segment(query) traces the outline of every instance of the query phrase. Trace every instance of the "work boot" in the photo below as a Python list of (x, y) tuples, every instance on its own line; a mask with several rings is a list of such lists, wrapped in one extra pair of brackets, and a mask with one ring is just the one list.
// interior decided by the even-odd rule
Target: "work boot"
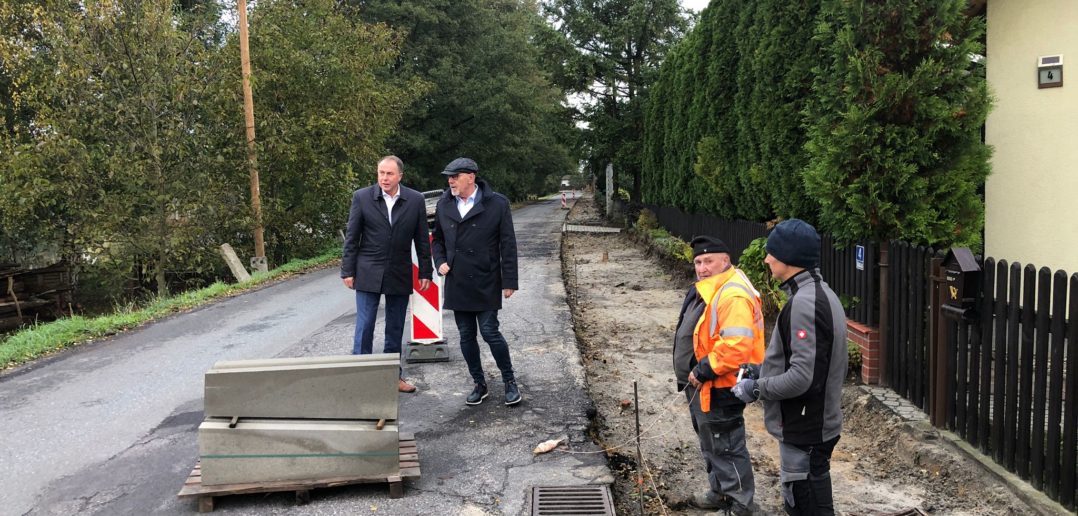
[(522, 400), (522, 396), (515, 381), (510, 381), (505, 383), (505, 405), (509, 406), (517, 404)]
[(399, 392), (404, 393), (412, 393), (416, 392), (417, 388), (413, 385), (409, 383), (402, 378), (399, 380), (399, 384), (398, 388)]
[(466, 405), (479, 405), (488, 395), (488, 390), (486, 385), (482, 383), (476, 383), (474, 389), (468, 396), (466, 400)]
[(751, 516), (757, 513), (757, 506), (751, 502), (749, 508), (736, 501), (730, 501), (729, 505), (725, 510), (724, 514), (732, 516)]
[(705, 492), (695, 493), (688, 503), (696, 508), (704, 510), (719, 511), (728, 509), (732, 504), (726, 497), (709, 490)]

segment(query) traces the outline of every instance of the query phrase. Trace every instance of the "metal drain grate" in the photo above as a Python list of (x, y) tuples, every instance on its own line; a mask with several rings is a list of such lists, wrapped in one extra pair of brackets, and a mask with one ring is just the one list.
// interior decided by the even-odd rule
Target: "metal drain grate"
[(602, 485), (584, 485), (582, 486), (541, 486), (533, 487), (532, 496), (532, 516), (577, 515), (602, 515), (611, 516), (615, 515), (608, 486)]

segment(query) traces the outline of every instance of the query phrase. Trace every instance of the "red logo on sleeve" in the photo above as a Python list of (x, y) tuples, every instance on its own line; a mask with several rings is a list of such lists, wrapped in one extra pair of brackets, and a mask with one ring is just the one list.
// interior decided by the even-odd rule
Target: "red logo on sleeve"
[(802, 340), (807, 338), (808, 334), (806, 330), (802, 329), (797, 331), (797, 337)]

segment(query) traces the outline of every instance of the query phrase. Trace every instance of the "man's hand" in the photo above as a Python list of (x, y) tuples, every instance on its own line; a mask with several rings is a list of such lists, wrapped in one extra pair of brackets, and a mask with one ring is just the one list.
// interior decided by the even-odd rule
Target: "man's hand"
[(744, 363), (739, 366), (742, 372), (738, 372), (740, 376), (748, 377), (754, 379), (760, 379), (760, 364)]
[(694, 372), (690, 372), (688, 379), (689, 383), (694, 387), (699, 388), (702, 384), (696, 376)]
[(354, 277), (344, 277), (346, 278), (342, 278), (343, 284), (349, 289), (354, 289)]
[(503, 297), (507, 299), (511, 297), (515, 291), (514, 289), (503, 289)]
[(421, 279), (420, 282), (419, 291), (424, 292), (422, 291), (426, 291), (429, 288), (431, 284), (431, 280), (427, 279)]
[(755, 401), (759, 398), (759, 392), (756, 380), (755, 379), (746, 377), (737, 383), (730, 391), (739, 399), (745, 403), (751, 403)]
[(438, 271), (439, 275), (446, 276), (450, 270), (448, 263), (443, 263), (443, 264), (439, 266)]

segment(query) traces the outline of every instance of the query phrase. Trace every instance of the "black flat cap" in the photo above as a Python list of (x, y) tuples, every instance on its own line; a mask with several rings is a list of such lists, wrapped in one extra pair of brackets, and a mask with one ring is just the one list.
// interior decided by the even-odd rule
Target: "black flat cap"
[(463, 172), (472, 173), (478, 173), (478, 166), (474, 160), (468, 158), (460, 157), (450, 162), (441, 173), (447, 176), (452, 176)]
[(723, 241), (715, 237), (703, 235), (694, 237), (690, 244), (693, 250), (693, 258), (703, 254), (714, 253), (730, 253), (729, 249)]

